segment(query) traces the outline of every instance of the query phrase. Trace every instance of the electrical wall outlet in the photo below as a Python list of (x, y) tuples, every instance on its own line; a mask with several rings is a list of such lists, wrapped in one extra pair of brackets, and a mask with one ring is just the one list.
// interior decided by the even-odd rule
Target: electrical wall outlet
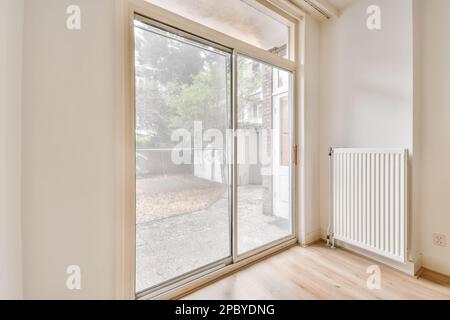
[(447, 239), (446, 235), (440, 234), (433, 234), (433, 244), (437, 246), (446, 247), (447, 247)]

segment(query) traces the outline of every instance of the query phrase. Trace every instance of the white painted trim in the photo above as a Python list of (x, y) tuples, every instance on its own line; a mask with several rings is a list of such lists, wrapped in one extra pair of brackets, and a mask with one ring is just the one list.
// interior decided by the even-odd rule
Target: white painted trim
[(306, 234), (305, 238), (305, 242), (303, 246), (308, 246), (320, 240), (321, 240), (321, 231), (319, 230), (315, 230), (317, 231), (310, 232)]
[(331, 4), (326, 0), (310, 0), (314, 3), (321, 9), (326, 12), (333, 18), (339, 18), (340, 14), (340, 12), (338, 8)]
[[(422, 260), (419, 256), (416, 261), (399, 262), (374, 253), (361, 248), (341, 241), (336, 239), (335, 242), (336, 247), (341, 248), (346, 250), (360, 255), (380, 263), (389, 267), (400, 271), (411, 276), (415, 276), (418, 272), (422, 266)], [(326, 229), (321, 231), (322, 236), (322, 240), (326, 241)]]
[(268, 0), (241, 0), (249, 6), (258, 11), (271, 18), (288, 27), (293, 27), (295, 23), (298, 19), (290, 13), (280, 9), (280, 7), (273, 5), (272, 1)]
[(22, 196), (23, 174), (22, 176), (23, 161), (22, 150), (23, 152), (22, 136), (24, 132), (22, 128), (22, 117), (24, 101), (22, 94), (24, 86), (23, 67), (23, 60), (28, 56), (24, 54), (24, 39), (28, 41), (24, 34), (24, 0), (6, 0), (0, 2), (0, 13), (2, 17), (0, 23), (0, 123), (2, 136), (0, 140), (1, 149), (0, 154), (0, 267), (0, 300), (24, 299), (24, 272), (30, 267), (24, 266), (25, 249), (24, 242), (24, 220), (22, 214), (23, 201)]
[(423, 267), (429, 270), (448, 276), (450, 276), (450, 257), (442, 255), (441, 257), (428, 255), (423, 255), (422, 257), (421, 255)]
[(272, 248), (272, 247), (276, 247), (280, 245), (281, 244), (292, 241), (296, 241), (297, 238), (293, 235), (292, 234), (290, 235), (285, 237), (271, 242), (264, 245), (256, 248), (252, 250), (239, 255), (238, 253), (236, 260), (235, 258), (232, 263), (236, 263), (245, 260), (262, 252), (264, 252)]
[(134, 145), (130, 144), (135, 138), (131, 137), (134, 127), (134, 121), (132, 115), (134, 111), (134, 75), (132, 48), (130, 19), (128, 2), (121, 0), (115, 0), (116, 38), (115, 46), (117, 84), (116, 96), (117, 110), (117, 169), (118, 173), (117, 182), (117, 209), (116, 272), (116, 290), (115, 295), (116, 299), (135, 300), (135, 282), (134, 278), (135, 262), (135, 223), (134, 210), (135, 202), (133, 198), (134, 194), (134, 188), (132, 178), (133, 174), (130, 170), (134, 162)]
[(299, 244), (303, 246), (307, 243), (306, 234), (306, 190), (306, 157), (305, 153), (306, 135), (307, 135), (305, 118), (306, 110), (306, 101), (305, 96), (306, 92), (305, 71), (306, 52), (305, 47), (307, 39), (306, 38), (306, 19), (303, 19), (298, 25), (297, 46), (298, 47), (296, 60), (304, 67), (298, 69), (296, 73), (296, 98), (297, 107), (295, 110), (295, 119), (297, 123), (297, 133), (298, 157), (298, 163), (296, 167), (296, 196), (295, 198), (297, 218), (297, 228), (298, 232), (297, 236)]
[(296, 19), (300, 21), (303, 20), (306, 13), (297, 6), (286, 0), (266, 0), (268, 1)]
[(409, 261), (404, 263), (396, 261), (368, 251), (341, 241), (336, 239), (335, 244), (337, 246), (356, 253), (370, 259), (378, 262), (414, 277), (421, 266), (420, 261), (413, 262)]
[(229, 274), (245, 267), (253, 263), (266, 258), (271, 255), (281, 251), (292, 247), (296, 245), (296, 239), (292, 239), (292, 240), (285, 242), (260, 253), (252, 256), (233, 264), (224, 267), (218, 270), (212, 272), (200, 278), (190, 282), (186, 284), (176, 288), (170, 291), (155, 297), (150, 295), (144, 296), (139, 299), (143, 300), (153, 299), (160, 300), (165, 300), (174, 299), (184, 295), (192, 291), (205, 285)]
[[(324, 0), (309, 0), (322, 11), (326, 13), (330, 18), (339, 18), (340, 12), (335, 6), (331, 5), (328, 1)], [(292, 0), (291, 2), (296, 5), (300, 9), (305, 11), (315, 18), (320, 21), (326, 20), (327, 18), (304, 0)]]

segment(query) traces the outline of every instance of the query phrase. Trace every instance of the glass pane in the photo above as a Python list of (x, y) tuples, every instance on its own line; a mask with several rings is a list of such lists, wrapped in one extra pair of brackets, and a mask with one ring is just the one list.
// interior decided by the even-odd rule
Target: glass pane
[(225, 1), (213, 0), (145, 0), (147, 1), (196, 22), (262, 49), (273, 53), (282, 57), (289, 58), (289, 36), (291, 28), (287, 22), (281, 23), (285, 19), (272, 12), (270, 17), (267, 13), (268, 9), (264, 8), (255, 1), (246, 1), (253, 4), (252, 6), (241, 0), (229, 0)]
[(280, 131), (279, 129), (280, 135), (280, 162), (281, 166), (289, 166), (290, 158), (290, 129), (289, 104), (288, 97), (285, 95), (278, 97), (274, 98), (279, 100), (280, 111)]
[(292, 77), (290, 73), (262, 63), (243, 56), (238, 56), (238, 125), (237, 138), (238, 171), (237, 176), (238, 192), (237, 196), (238, 206), (238, 255), (242, 254), (288, 236), (292, 234), (291, 207), (291, 152), (292, 148), (291, 137), (291, 85)]
[(136, 21), (135, 25), (136, 115), (136, 240), (136, 288), (138, 292), (153, 287), (207, 265), (231, 256), (230, 247), (229, 180), (226, 157), (227, 143), (226, 132), (230, 122), (230, 54), (206, 46)]

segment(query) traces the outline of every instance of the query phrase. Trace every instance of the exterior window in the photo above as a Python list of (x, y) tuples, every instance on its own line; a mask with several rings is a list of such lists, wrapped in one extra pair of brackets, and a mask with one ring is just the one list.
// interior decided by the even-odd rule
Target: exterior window
[[(226, 131), (229, 127), (231, 54), (189, 40), (136, 20), (135, 25), (135, 45), (136, 103), (135, 108), (136, 132), (136, 288), (138, 292), (155, 287), (211, 264), (217, 263), (230, 257), (230, 220), (228, 204), (229, 190), (229, 180), (226, 156)], [(212, 132), (223, 140), (201, 138)]]
[(292, 234), (291, 205), (291, 152), (292, 148), (291, 131), (291, 108), (292, 104), (289, 84), (292, 80), (292, 74), (288, 72), (245, 56), (238, 55), (238, 94), (237, 109), (241, 111), (241, 115), (237, 120), (237, 179), (238, 183), (237, 190), (237, 251), (238, 255), (244, 255), (254, 250), (289, 236)]
[(298, 68), (292, 44), (298, 22), (274, 7), (268, 0), (144, 0), (154, 5), (144, 5), (134, 16), (134, 120), (135, 137), (134, 141), (135, 217), (135, 286), (137, 297), (153, 297), (203, 276), (213, 270), (218, 270), (280, 245), (295, 241), (295, 166), (293, 152), (295, 147), (294, 96), (294, 73)]

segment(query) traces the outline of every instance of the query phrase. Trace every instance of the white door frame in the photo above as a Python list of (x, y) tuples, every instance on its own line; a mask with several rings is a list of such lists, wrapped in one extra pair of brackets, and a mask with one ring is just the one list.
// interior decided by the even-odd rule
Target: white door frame
[[(289, 100), (288, 92), (283, 93), (277, 93), (273, 95), (273, 127), (274, 131), (273, 144), (273, 157), (272, 155), (273, 163), (273, 197), (274, 215), (283, 218), (290, 218), (282, 213), (289, 212), (291, 208), (284, 208), (282, 197), (280, 190), (287, 190), (282, 186), (283, 182), (281, 180), (282, 177), (288, 177), (288, 186), (292, 183), (290, 175), (290, 165), (286, 166), (281, 164), (281, 151), (282, 147), (281, 134), (282, 136), (281, 129), (281, 103), (284, 98), (288, 99), (289, 114), (289, 118), (291, 118), (291, 104)], [(288, 199), (287, 201), (289, 204), (291, 196), (289, 191)], [(292, 135), (292, 129), (289, 128), (290, 132), (289, 135)]]
[[(159, 22), (182, 30), (186, 30), (198, 37), (206, 39), (213, 39), (222, 46), (234, 49), (234, 58), (239, 53), (291, 72), (293, 76), (293, 109), (291, 117), (292, 125), (292, 143), (297, 151), (297, 110), (302, 110), (302, 101), (300, 97), (303, 74), (303, 59), (299, 44), (300, 25), (304, 26), (304, 19), (299, 21), (289, 16), (283, 11), (271, 5), (269, 7), (294, 22), (295, 34), (296, 62), (284, 59), (234, 38), (211, 29), (141, 0), (116, 0), (118, 20), (124, 23), (117, 28), (118, 39), (117, 46), (118, 53), (117, 58), (118, 66), (117, 71), (122, 77), (118, 86), (124, 90), (118, 90), (117, 97), (121, 105), (125, 105), (125, 121), (121, 118), (122, 127), (124, 131), (124, 147), (126, 154), (122, 163), (124, 170), (124, 188), (119, 188), (123, 197), (120, 201), (119, 219), (118, 226), (117, 283), (116, 296), (121, 299), (135, 299), (135, 231), (135, 160), (134, 87), (134, 46), (133, 31), (135, 14), (155, 19)], [(263, 247), (242, 257), (233, 256), (234, 264), (211, 272), (178, 287), (157, 296), (153, 293), (143, 294), (138, 298), (173, 298), (188, 290), (228, 273), (256, 260), (297, 243), (299, 238), (297, 219), (297, 196), (291, 200), (292, 223), (293, 228), (292, 237), (286, 238)], [(296, 195), (297, 166), (297, 162), (292, 167), (292, 195)], [(232, 219), (233, 235), (237, 234), (236, 219)], [(233, 239), (232, 245), (236, 246), (237, 239)], [(260, 3), (268, 3), (264, 0), (256, 0)], [(296, 162), (296, 153), (291, 160)], [(237, 110), (233, 104), (233, 113)], [(236, 187), (232, 195), (236, 196)], [(233, 209), (233, 217), (237, 213)], [(119, 61), (126, 61), (125, 65)], [(238, 202), (234, 199), (234, 205)]]

